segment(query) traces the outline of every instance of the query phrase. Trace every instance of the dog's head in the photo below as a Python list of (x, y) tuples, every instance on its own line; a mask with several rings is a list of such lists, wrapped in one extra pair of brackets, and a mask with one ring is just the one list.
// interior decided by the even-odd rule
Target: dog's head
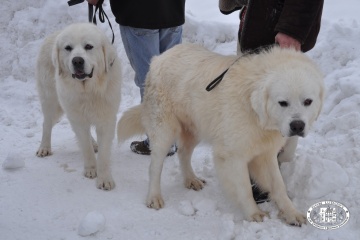
[(252, 106), (259, 118), (260, 123), (264, 129), (280, 131), (284, 137), (299, 136), (303, 137), (307, 135), (309, 128), (319, 115), (322, 108), (324, 94), (323, 77), (316, 65), (301, 53), (294, 53), (294, 57), (287, 59), (280, 63), (265, 74), (264, 84), (253, 92), (251, 98), (251, 102)]
[(52, 54), (52, 60), (56, 70), (56, 74), (61, 75), (61, 74), (68, 75), (77, 80), (81, 81), (92, 78), (94, 74), (96, 75), (100, 75), (107, 71), (115, 59), (115, 51), (102, 31), (93, 24), (87, 23), (76, 23), (78, 24), (73, 24), (64, 29), (56, 38)]

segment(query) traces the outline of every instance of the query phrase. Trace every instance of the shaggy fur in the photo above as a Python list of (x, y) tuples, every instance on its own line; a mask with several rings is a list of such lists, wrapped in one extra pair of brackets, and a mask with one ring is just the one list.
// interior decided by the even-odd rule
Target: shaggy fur
[[(71, 25), (60, 31), (46, 38), (41, 48), (37, 63), (37, 85), (44, 117), (42, 141), (36, 154), (40, 157), (51, 155), (51, 132), (54, 125), (65, 112), (76, 135), (85, 161), (84, 168), (84, 175), (89, 178), (97, 178), (97, 187), (102, 189), (109, 190), (115, 186), (110, 169), (110, 155), (116, 120), (116, 116), (120, 103), (121, 73), (119, 60), (114, 49), (102, 31), (92, 24), (86, 23), (80, 23)], [(90, 131), (91, 126), (95, 126), (96, 130), (98, 145), (91, 136)], [(95, 153), (98, 149), (98, 156), (97, 163)]]
[[(256, 54), (247, 55), (237, 60), (237, 56), (222, 56), (195, 45), (184, 44), (175, 47), (152, 60), (150, 70), (147, 76), (145, 94), (143, 103), (125, 112), (118, 123), (118, 140), (123, 141), (133, 135), (146, 132), (150, 139), (151, 151), (150, 182), (147, 200), (147, 206), (157, 209), (162, 208), (164, 204), (160, 188), (160, 180), (163, 163), (169, 148), (176, 141), (178, 145), (178, 153), (186, 187), (199, 191), (204, 185), (204, 181), (196, 176), (191, 166), (191, 154), (200, 140), (212, 144), (214, 161), (218, 176), (225, 190), (241, 209), (246, 219), (253, 221), (262, 221), (266, 213), (260, 210), (253, 199), (250, 181), (250, 176), (259, 184), (264, 191), (269, 191), (271, 198), (279, 208), (281, 217), (289, 224), (300, 225), (306, 221), (304, 215), (297, 210), (287, 195), (284, 183), (279, 170), (277, 156), (289, 137), (306, 135), (311, 125), (316, 119), (321, 111), (323, 98), (323, 76), (313, 62), (301, 52), (276, 48)], [(209, 92), (205, 90), (206, 86), (230, 66), (221, 83)]]

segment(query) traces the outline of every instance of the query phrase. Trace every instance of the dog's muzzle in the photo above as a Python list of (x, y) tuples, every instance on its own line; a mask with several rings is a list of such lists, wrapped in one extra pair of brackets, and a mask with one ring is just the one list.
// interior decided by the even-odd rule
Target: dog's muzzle
[(84, 80), (87, 78), (92, 78), (93, 75), (94, 67), (90, 73), (85, 73), (84, 70), (84, 66), (85, 62), (83, 58), (81, 57), (75, 57), (72, 59), (72, 63), (75, 73), (72, 74), (72, 77), (80, 80)]
[(299, 136), (304, 137), (305, 133), (304, 134), (305, 127), (305, 123), (303, 121), (299, 120), (295, 120), (290, 123), (290, 136), (297, 136), (295, 135)]

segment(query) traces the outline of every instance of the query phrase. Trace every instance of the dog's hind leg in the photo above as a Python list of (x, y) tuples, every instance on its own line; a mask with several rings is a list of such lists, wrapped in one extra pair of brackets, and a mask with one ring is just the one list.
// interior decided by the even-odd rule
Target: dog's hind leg
[(297, 226), (301, 226), (301, 224), (306, 223), (306, 219), (304, 215), (295, 209), (293, 204), (287, 195), (285, 185), (282, 178), (278, 164), (277, 156), (277, 152), (271, 153), (267, 152), (263, 154), (256, 157), (253, 161), (249, 163), (249, 169), (251, 176), (261, 188), (265, 191), (269, 191), (271, 200), (274, 200), (278, 207), (280, 211), (279, 216), (284, 219), (286, 223)]
[[(147, 128), (147, 133), (149, 137), (150, 142), (151, 154), (151, 163), (149, 169), (149, 187), (146, 204), (150, 208), (159, 209), (164, 206), (164, 201), (161, 195), (161, 173), (163, 168), (163, 164), (169, 150), (175, 141), (176, 129), (172, 128), (164, 122), (160, 124), (154, 124), (155, 128)], [(168, 117), (169, 120), (172, 117)]]
[(182, 129), (178, 145), (178, 154), (180, 162), (182, 172), (184, 179), (184, 183), (186, 188), (192, 189), (197, 191), (202, 189), (204, 187), (205, 181), (197, 177), (194, 173), (193, 169), (191, 165), (191, 158), (193, 151), (195, 147), (198, 143), (198, 141), (193, 135), (193, 134), (188, 131), (184, 129)]
[(245, 159), (238, 159), (242, 157), (238, 152), (234, 153), (223, 153), (223, 151), (214, 151), (214, 161), (216, 169), (220, 182), (228, 195), (234, 200), (237, 205), (239, 205), (246, 220), (253, 221), (262, 222), (264, 217), (268, 214), (265, 212), (261, 211), (255, 202), (253, 197), (249, 174), (247, 163), (248, 161)]

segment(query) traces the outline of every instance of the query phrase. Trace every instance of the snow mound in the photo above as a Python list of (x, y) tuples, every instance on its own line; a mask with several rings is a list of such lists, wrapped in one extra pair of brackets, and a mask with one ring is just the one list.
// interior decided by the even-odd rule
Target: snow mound
[(2, 165), (3, 168), (6, 169), (12, 169), (12, 170), (24, 167), (25, 166), (25, 162), (23, 158), (23, 157), (20, 156), (19, 153), (13, 152), (9, 152)]
[(92, 211), (94, 212), (89, 212), (82, 220), (78, 228), (78, 234), (83, 237), (91, 235), (103, 230), (105, 228), (105, 224), (106, 220), (104, 216), (100, 213), (96, 211)]
[(332, 192), (338, 189), (344, 188), (349, 183), (349, 176), (339, 164), (333, 161), (322, 159), (312, 156), (312, 159), (298, 159), (295, 161), (288, 163), (283, 163), (281, 167), (284, 179), (291, 196), (292, 196), (310, 199), (317, 199), (323, 197)]
[(187, 200), (185, 201), (180, 202), (179, 207), (178, 206), (179, 213), (185, 216), (191, 216), (195, 214), (195, 210), (190, 201)]
[(217, 205), (215, 201), (210, 199), (197, 199), (193, 201), (193, 205), (196, 211), (197, 215), (201, 216), (214, 215), (217, 209)]

